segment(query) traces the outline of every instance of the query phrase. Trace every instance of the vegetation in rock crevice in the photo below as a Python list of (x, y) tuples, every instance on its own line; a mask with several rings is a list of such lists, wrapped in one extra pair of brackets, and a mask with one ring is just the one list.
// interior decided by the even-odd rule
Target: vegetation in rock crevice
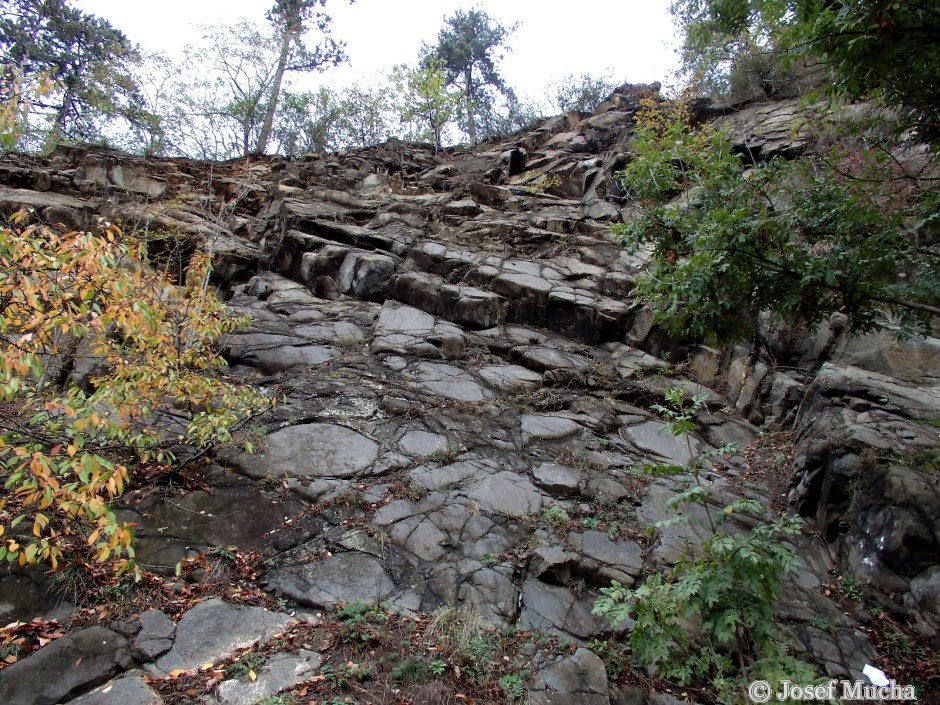
[[(670, 571), (650, 575), (637, 587), (630, 589), (615, 581), (611, 587), (602, 589), (593, 611), (608, 618), (614, 626), (634, 619), (628, 638), (636, 663), (657, 666), (659, 677), (685, 686), (696, 685), (716, 694), (720, 703), (740, 703), (746, 684), (756, 679), (808, 683), (815, 677), (812, 666), (792, 656), (773, 613), (785, 576), (797, 573), (794, 550), (784, 542), (800, 533), (800, 520), (786, 516), (745, 529), (729, 526), (727, 522), (740, 517), (761, 517), (766, 509), (756, 500), (742, 499), (722, 507), (714, 507), (715, 495), (703, 476), (711, 460), (734, 450), (726, 447), (703, 453), (686, 464), (647, 465), (646, 473), (686, 480), (666, 505), (674, 514), (650, 528), (661, 531), (678, 528), (686, 534), (685, 553)], [(694, 418), (705, 402), (702, 396), (687, 398), (681, 389), (672, 389), (666, 393), (667, 406), (657, 406), (673, 436), (687, 438), (695, 426)]]

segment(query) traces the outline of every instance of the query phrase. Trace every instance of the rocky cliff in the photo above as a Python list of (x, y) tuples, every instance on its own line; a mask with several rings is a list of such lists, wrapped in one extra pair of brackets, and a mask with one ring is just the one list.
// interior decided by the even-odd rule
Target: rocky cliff
[[(615, 579), (629, 586), (652, 568), (675, 562), (687, 536), (679, 530), (645, 538), (644, 527), (665, 517), (672, 480), (638, 481), (632, 471), (647, 462), (687, 462), (689, 451), (649, 409), (670, 386), (708, 395), (707, 408), (698, 416), (693, 451), (737, 442), (742, 450), (707, 476), (718, 502), (748, 496), (801, 513), (815, 534), (799, 543), (800, 571), (779, 607), (787, 628), (828, 676), (857, 678), (880, 658), (865, 626), (869, 613), (833, 602), (834, 583), (870, 590), (868, 601), (937, 642), (940, 626), (940, 473), (937, 456), (940, 409), (940, 340), (845, 336), (836, 320), (816, 332), (778, 332), (770, 356), (757, 358), (750, 349), (715, 350), (666, 337), (629, 294), (646, 260), (611, 241), (610, 224), (631, 217), (614, 174), (628, 161), (632, 114), (655, 86), (624, 86), (594, 113), (561, 115), (505, 140), (435, 154), (429, 146), (399, 142), (294, 160), (262, 157), (215, 164), (176, 159), (146, 159), (97, 148), (64, 148), (47, 158), (11, 155), (0, 161), (0, 208), (32, 207), (48, 221), (90, 228), (100, 216), (188, 247), (199, 240), (215, 252), (218, 283), (234, 310), (252, 315), (252, 327), (224, 342), (231, 374), (275, 391), (284, 400), (258, 427), (252, 454), (239, 444), (223, 450), (206, 474), (204, 489), (175, 497), (151, 496), (122, 510), (138, 524), (139, 560), (151, 570), (170, 572), (179, 560), (221, 545), (263, 551), (265, 590), (299, 608), (326, 609), (345, 601), (384, 602), (406, 613), (429, 612), (446, 603), (473, 609), (490, 625), (559, 634), (580, 644), (612, 634), (610, 626), (590, 612), (599, 588)], [(727, 128), (737, 149), (759, 160), (798, 155), (805, 145), (793, 125), (799, 102), (789, 100), (730, 111), (700, 110)], [(603, 663), (582, 648), (569, 657), (533, 656), (532, 703), (611, 703)], [(155, 674), (202, 663), (187, 645), (196, 616), (167, 627), (164, 651), (116, 657), (108, 669), (33, 702), (60, 702), (138, 664)], [(9, 620), (37, 616), (22, 586), (43, 578), (18, 574), (0, 579), (0, 613)], [(0, 689), (12, 703), (21, 692), (40, 653), (9, 668)], [(617, 703), (667, 702), (667, 696), (627, 689)]]

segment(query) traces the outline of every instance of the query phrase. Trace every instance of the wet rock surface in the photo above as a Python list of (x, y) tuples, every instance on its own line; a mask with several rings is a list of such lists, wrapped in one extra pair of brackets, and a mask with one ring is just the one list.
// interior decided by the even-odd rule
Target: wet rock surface
[[(140, 563), (168, 574), (181, 559), (228, 545), (262, 553), (260, 582), (286, 609), (276, 613), (209, 599), (173, 620), (157, 611), (142, 613), (126, 632), (73, 632), (4, 671), (0, 701), (14, 703), (158, 703), (136, 666), (152, 674), (196, 668), (288, 627), (290, 609), (325, 610), (348, 601), (381, 602), (403, 613), (429, 612), (447, 603), (476, 611), (489, 626), (539, 630), (569, 639), (578, 647), (566, 658), (535, 660), (529, 686), (531, 703), (611, 703), (603, 661), (583, 646), (593, 639), (617, 638), (631, 625), (612, 626), (590, 613), (599, 589), (614, 580), (631, 586), (647, 572), (674, 563), (700, 534), (676, 527), (645, 539), (645, 526), (671, 516), (664, 505), (680, 486), (674, 477), (639, 483), (632, 471), (648, 463), (676, 463), (732, 441), (746, 445), (764, 429), (796, 425), (796, 455), (790, 487), (748, 475), (741, 455), (717, 465), (704, 479), (722, 504), (745, 497), (779, 505), (781, 493), (819, 529), (834, 551), (808, 541), (799, 546), (801, 572), (781, 602), (806, 653), (834, 677), (852, 676), (878, 656), (856, 624), (819, 591), (835, 563), (888, 598), (898, 614), (914, 615), (928, 637), (940, 630), (940, 491), (936, 475), (917, 469), (937, 446), (936, 339), (900, 351), (885, 340), (852, 343), (834, 329), (800, 345), (779, 342), (784, 368), (753, 361), (746, 350), (710, 351), (667, 340), (629, 295), (645, 253), (629, 253), (611, 241), (608, 224), (625, 216), (614, 172), (622, 167), (638, 93), (621, 91), (593, 117), (562, 116), (506, 141), (434, 155), (422, 146), (398, 142), (334, 155), (311, 155), (290, 163), (276, 157), (218, 165), (206, 212), (169, 201), (206, 177), (210, 166), (187, 160), (146, 161), (101, 149), (60, 151), (48, 163), (18, 155), (0, 176), (0, 205), (29, 204), (80, 224), (96, 213), (215, 238), (218, 267), (233, 312), (251, 316), (251, 326), (223, 341), (230, 373), (278, 395), (278, 407), (256, 423), (252, 448), (235, 441), (217, 454), (201, 489), (178, 496), (153, 496), (120, 511), (137, 525)], [(796, 102), (749, 108), (731, 119), (747, 133), (742, 145), (760, 157), (799, 152), (801, 136), (784, 128), (797, 112)], [(317, 651), (305, 648), (272, 662), (259, 683), (225, 682), (207, 702), (254, 703), (308, 677), (321, 663)], [(689, 441), (671, 436), (649, 407), (675, 386), (708, 396)], [(61, 616), (61, 605), (17, 596), (40, 588), (43, 578), (21, 571), (0, 579), (0, 613), (11, 619)], [(82, 665), (52, 684), (42, 676), (82, 652)], [(667, 702), (665, 695), (635, 693), (634, 702)], [(224, 203), (232, 206), (224, 223), (216, 216)]]

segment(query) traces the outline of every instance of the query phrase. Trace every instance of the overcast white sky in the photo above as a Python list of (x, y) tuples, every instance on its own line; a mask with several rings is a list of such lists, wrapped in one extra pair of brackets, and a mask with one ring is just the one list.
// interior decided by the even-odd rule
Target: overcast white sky
[[(358, 79), (368, 84), (386, 75), (396, 63), (415, 63), (422, 42), (434, 43), (445, 18), (458, 10), (479, 7), (507, 26), (520, 24), (509, 40), (510, 50), (501, 63), (503, 75), (520, 97), (538, 100), (544, 86), (568, 74), (610, 75), (614, 80), (638, 83), (667, 81), (676, 64), (677, 39), (668, 12), (669, 0), (476, 0), (357, 0), (350, 5), (346, 0), (328, 0), (326, 9), (333, 17), (333, 36), (346, 42), (350, 65), (333, 69), (314, 79), (317, 84), (341, 86)], [(262, 22), (272, 0), (73, 0), (73, 6), (104, 18), (147, 51), (177, 52), (185, 43), (199, 43), (199, 24), (219, 25), (244, 17)]]

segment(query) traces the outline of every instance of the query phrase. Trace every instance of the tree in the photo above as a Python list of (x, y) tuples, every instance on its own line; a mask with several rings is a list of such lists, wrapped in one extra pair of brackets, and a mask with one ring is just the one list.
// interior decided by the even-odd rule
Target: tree
[(355, 83), (341, 93), (342, 123), (347, 142), (343, 145), (370, 146), (378, 144), (388, 139), (393, 131), (390, 122), (390, 115), (393, 107), (387, 86), (381, 85), (369, 88)]
[[(91, 552), (91, 560), (113, 562), (118, 571), (135, 570), (131, 527), (118, 522), (110, 506), (130, 483), (135, 462), (172, 463), (169, 447), (184, 443), (200, 454), (220, 440), (226, 440), (239, 422), (270, 407), (272, 402), (250, 388), (225, 383), (212, 372), (224, 364), (214, 347), (217, 339), (245, 323), (230, 316), (209, 287), (210, 255), (197, 251), (187, 266), (184, 286), (173, 286), (168, 272), (156, 270), (146, 260), (146, 242), (133, 243), (117, 227), (106, 224), (100, 233), (72, 232), (27, 223), (27, 214), (21, 211), (0, 229), (0, 444), (0, 478), (7, 493), (0, 498), (0, 558), (23, 565), (43, 561), (55, 568), (63, 558)], [(70, 368), (80, 357), (95, 362), (88, 384), (68, 383)]]
[(137, 86), (142, 110), (140, 119), (127, 124), (123, 130), (109, 130), (109, 141), (119, 148), (131, 153), (138, 153), (148, 156), (161, 156), (173, 150), (173, 146), (170, 142), (171, 122), (183, 116), (175, 114), (174, 109), (180, 102), (183, 67), (173, 61), (164, 53), (142, 55), (139, 61), (129, 68), (131, 75)]
[(164, 117), (165, 128), (175, 153), (206, 159), (226, 159), (251, 154), (257, 143), (263, 124), (273, 79), (277, 66), (279, 40), (253, 23), (243, 20), (233, 25), (220, 27), (204, 35), (205, 44), (198, 48), (186, 47), (187, 60), (178, 81), (174, 81), (176, 98)]
[(309, 152), (323, 152), (336, 151), (351, 146), (371, 146), (387, 139), (391, 131), (389, 120), (389, 91), (382, 88), (370, 89), (355, 85), (338, 93), (322, 86), (317, 92), (294, 93), (286, 90), (272, 136), (277, 144), (277, 151), (291, 155)]
[(618, 86), (607, 76), (594, 77), (586, 73), (580, 76), (570, 75), (563, 78), (553, 86), (554, 100), (558, 110), (564, 113), (572, 111), (593, 112), (613, 91)]
[[(335, 65), (346, 59), (341, 46), (328, 36), (331, 17), (315, 9), (324, 6), (327, 0), (277, 0), (267, 16), (279, 38), (280, 46), (262, 123), (254, 149), (255, 153), (263, 153), (271, 136), (285, 73), (291, 71), (312, 71), (330, 64)], [(324, 38), (312, 51), (303, 44), (302, 38), (311, 20)]]
[(404, 65), (395, 66), (391, 79), (397, 90), (399, 115), (403, 124), (412, 123), (418, 127), (408, 133), (409, 138), (421, 140), (430, 139), (434, 144), (436, 152), (442, 148), (442, 132), (445, 126), (455, 118), (461, 99), (460, 95), (449, 90), (442, 59), (431, 57), (427, 57), (417, 68), (410, 68)]
[(672, 11), (684, 27), (687, 63), (703, 56), (721, 57), (723, 46), (735, 54), (734, 42), (779, 51), (792, 61), (807, 55), (832, 71), (836, 91), (851, 99), (880, 95), (888, 105), (910, 109), (912, 118), (904, 124), (917, 127), (923, 139), (934, 142), (940, 139), (940, 66), (936, 59), (940, 43), (940, 11), (935, 0), (907, 0), (892, 2), (876, 0), (676, 0)]
[(15, 70), (26, 84), (45, 79), (53, 81), (57, 89), (34, 101), (26, 114), (27, 124), (30, 111), (43, 111), (48, 122), (47, 140), (68, 139), (90, 141), (100, 139), (102, 122), (118, 117), (132, 122), (145, 119), (137, 87), (127, 68), (137, 57), (137, 52), (125, 36), (104, 20), (69, 7), (64, 0), (8, 0), (0, 11), (0, 47), (12, 63), (6, 68), (8, 79)]
[(440, 30), (437, 45), (428, 52), (428, 61), (439, 60), (447, 73), (447, 84), (459, 84), (463, 95), (463, 114), (470, 143), (477, 144), (477, 124), (483, 95), (490, 86), (506, 97), (512, 96), (512, 91), (506, 85), (497, 68), (498, 50), (505, 47), (506, 39), (516, 27), (507, 28), (495, 21), (483, 10), (473, 9), (467, 12), (459, 10), (451, 17), (445, 20), (445, 26)]
[(326, 87), (322, 87), (316, 92), (295, 93), (288, 91), (284, 91), (281, 110), (283, 118), (275, 125), (272, 136), (278, 143), (278, 151), (288, 155), (296, 155), (314, 152), (324, 152), (335, 151), (341, 148), (343, 137), (342, 131), (343, 107), (337, 94)]
[(757, 337), (759, 314), (769, 312), (792, 324), (811, 327), (838, 311), (846, 314), (848, 329), (862, 332), (900, 323), (904, 332), (928, 332), (940, 309), (940, 255), (936, 225), (940, 195), (935, 188), (939, 169), (915, 149), (840, 136), (838, 123), (831, 142), (797, 160), (775, 159), (744, 172), (741, 157), (731, 153), (729, 137), (708, 127), (690, 128), (687, 109), (680, 103), (657, 104), (648, 99), (637, 117), (634, 143), (635, 158), (620, 175), (624, 188), (638, 206), (636, 215), (616, 230), (631, 247), (652, 246), (652, 258), (647, 274), (638, 280), (635, 296), (656, 306), (658, 319), (675, 333), (722, 343)]

